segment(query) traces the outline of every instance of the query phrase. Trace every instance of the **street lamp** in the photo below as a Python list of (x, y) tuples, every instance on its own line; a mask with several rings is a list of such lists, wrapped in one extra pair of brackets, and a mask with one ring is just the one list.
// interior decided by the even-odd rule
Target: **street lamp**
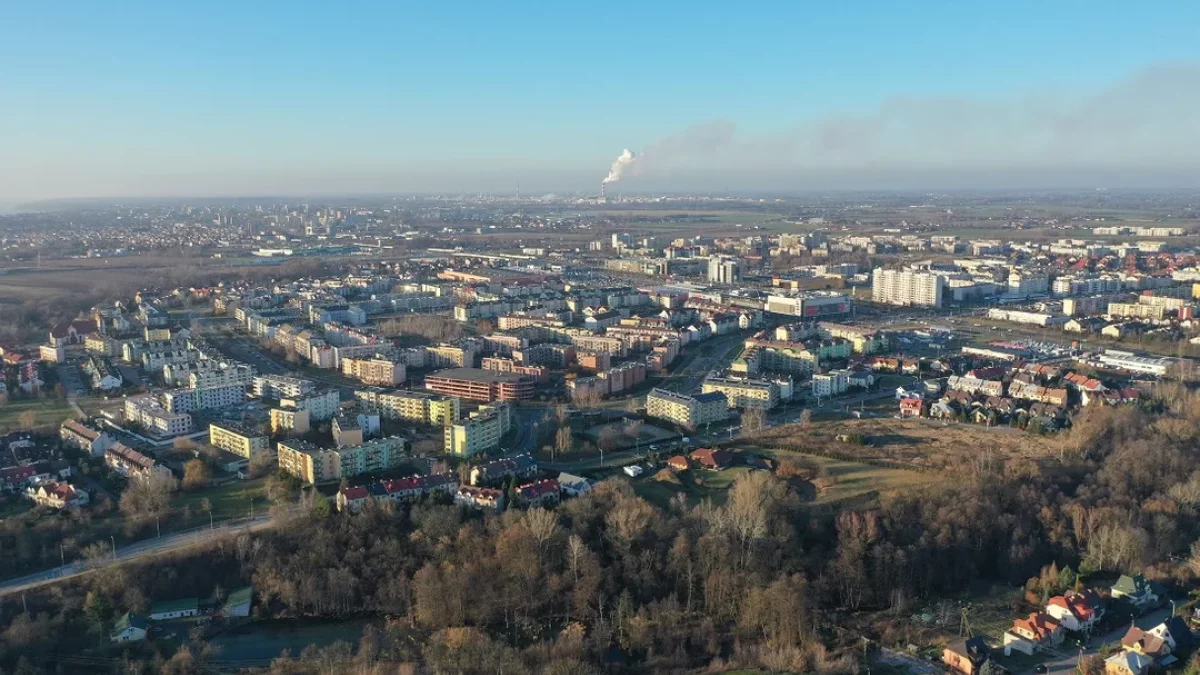
[(115, 535), (109, 537), (112, 544), (113, 557), (114, 563), (117, 559), (117, 552), (115, 544)]

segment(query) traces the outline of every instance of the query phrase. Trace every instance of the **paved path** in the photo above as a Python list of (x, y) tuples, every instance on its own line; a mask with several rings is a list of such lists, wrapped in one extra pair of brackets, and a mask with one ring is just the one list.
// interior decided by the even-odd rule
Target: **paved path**
[[(116, 549), (116, 563), (138, 560), (208, 542), (221, 537), (243, 531), (255, 531), (267, 528), (275, 524), (269, 514), (264, 514), (251, 519), (241, 519), (235, 522), (228, 521), (213, 528), (206, 527), (144, 540)], [(95, 563), (81, 560), (25, 576), (0, 582), (0, 596), (27, 590), (84, 574), (97, 568)]]

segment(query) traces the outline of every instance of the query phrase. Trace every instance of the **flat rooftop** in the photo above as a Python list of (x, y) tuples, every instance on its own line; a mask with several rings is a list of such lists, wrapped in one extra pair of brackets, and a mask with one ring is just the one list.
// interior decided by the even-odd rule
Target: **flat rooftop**
[(530, 376), (514, 373), (510, 373), (474, 368), (451, 368), (437, 371), (429, 374), (426, 378), (442, 378), (462, 380), (484, 383), (515, 382), (527, 381)]

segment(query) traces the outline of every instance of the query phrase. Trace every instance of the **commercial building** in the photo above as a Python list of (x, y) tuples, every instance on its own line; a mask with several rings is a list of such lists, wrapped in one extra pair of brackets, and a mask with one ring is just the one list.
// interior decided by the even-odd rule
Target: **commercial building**
[(779, 387), (775, 382), (762, 380), (709, 377), (704, 380), (702, 387), (702, 393), (720, 392), (726, 396), (728, 408), (752, 408), (768, 410), (776, 406), (780, 398)]
[(499, 447), (500, 440), (511, 427), (513, 414), (509, 405), (502, 403), (496, 405), (484, 406), (470, 416), (445, 427), (445, 449), (448, 454), (468, 457), (483, 452), (487, 452)]
[(211, 422), (209, 426), (209, 444), (213, 446), (247, 459), (252, 459), (265, 454), (269, 451), (269, 441), (266, 435), (239, 423), (221, 421), (223, 422)]
[(853, 307), (851, 298), (843, 294), (831, 292), (814, 292), (795, 295), (774, 295), (768, 296), (765, 306), (765, 311), (772, 313), (809, 318), (825, 318), (844, 317), (850, 315)]
[(1099, 364), (1108, 367), (1123, 370), (1160, 376), (1165, 376), (1173, 370), (1192, 370), (1192, 364), (1191, 360), (1164, 357), (1140, 356), (1128, 351), (1110, 349), (1106, 349), (1095, 358)]
[(729, 403), (724, 393), (717, 391), (690, 396), (655, 388), (649, 393), (646, 400), (647, 416), (666, 420), (688, 429), (693, 429), (706, 424), (724, 419), (728, 414)]
[(943, 303), (943, 296), (946, 286), (945, 278), (933, 272), (877, 268), (873, 271), (872, 284), (872, 299), (876, 302), (896, 305), (941, 307)]
[(526, 400), (532, 398), (535, 386), (535, 380), (529, 376), (471, 368), (453, 368), (432, 373), (425, 378), (425, 387), (435, 392), (464, 399), (486, 402), (512, 400)]
[(400, 419), (420, 424), (442, 426), (458, 420), (460, 415), (460, 402), (458, 398), (427, 392), (405, 390), (370, 388), (357, 390), (355, 394), (357, 400), (368, 409), (378, 412), (383, 419)]
[(310, 484), (331, 482), (354, 476), (379, 472), (397, 468), (408, 458), (408, 447), (405, 438), (391, 437), (369, 441), (359, 445), (340, 448), (322, 448), (304, 440), (281, 440), (277, 445), (280, 469)]

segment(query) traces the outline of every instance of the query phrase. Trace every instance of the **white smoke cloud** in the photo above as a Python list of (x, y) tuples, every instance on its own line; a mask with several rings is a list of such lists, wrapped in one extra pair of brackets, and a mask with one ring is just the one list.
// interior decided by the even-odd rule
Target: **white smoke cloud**
[(612, 164), (608, 174), (601, 183), (605, 184), (612, 183), (619, 181), (623, 176), (634, 164), (638, 158), (631, 150), (625, 149)]
[(1139, 176), (1197, 175), (1200, 164), (1200, 63), (1152, 66), (1092, 92), (1033, 91), (992, 98), (903, 96), (882, 101), (875, 110), (816, 119), (768, 133), (747, 133), (730, 120), (718, 120), (690, 127), (649, 144), (633, 166), (621, 166), (621, 175), (636, 175), (645, 187), (680, 184), (714, 186), (770, 185), (776, 187), (804, 184), (887, 185), (914, 179), (955, 184), (965, 175), (978, 184), (1023, 184), (1022, 175), (1037, 176), (1036, 183), (1085, 181), (1092, 176), (1111, 176), (1136, 183)]

